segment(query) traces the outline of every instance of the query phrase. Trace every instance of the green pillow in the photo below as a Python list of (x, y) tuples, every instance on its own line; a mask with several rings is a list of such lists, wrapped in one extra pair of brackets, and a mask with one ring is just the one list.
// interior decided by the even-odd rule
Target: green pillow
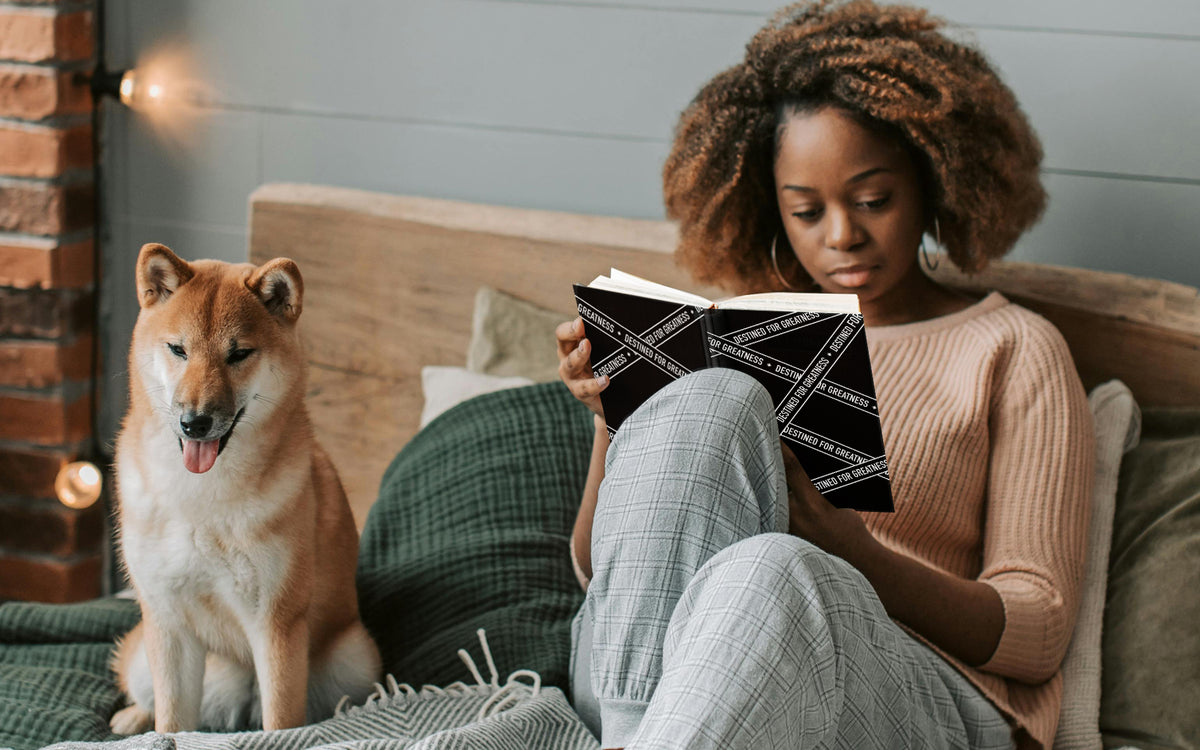
[(466, 647), (487, 677), (474, 631), (484, 628), (502, 680), (515, 669), (535, 669), (545, 683), (567, 689), (571, 619), (583, 599), (569, 562), (569, 538), (586, 478), (593, 428), (590, 414), (559, 381), (486, 394), (457, 405), (436, 418), (399, 453), (383, 476), (378, 500), (369, 513), (360, 544), (358, 583), (363, 620), (381, 647), (385, 670), (402, 683), (443, 685), (470, 678), (456, 651)]
[(1144, 409), (1141, 440), (1137, 448), (1125, 456), (1121, 466), (1115, 514), (1103, 632), (1102, 694), (1100, 722), (1105, 748), (1130, 744), (1146, 750), (1200, 747), (1200, 457), (1200, 409)]

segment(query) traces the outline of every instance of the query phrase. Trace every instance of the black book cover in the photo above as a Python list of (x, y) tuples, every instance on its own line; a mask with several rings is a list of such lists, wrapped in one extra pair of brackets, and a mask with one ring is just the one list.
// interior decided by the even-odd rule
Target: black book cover
[(644, 401), (665, 385), (691, 371), (714, 366), (727, 367), (748, 373), (762, 383), (772, 397), (782, 439), (789, 444), (816, 487), (834, 506), (866, 511), (892, 512), (893, 504), (862, 315), (842, 313), (707, 308), (575, 284), (577, 306), (591, 345), (594, 376), (609, 375), (610, 385), (600, 394), (610, 435), (615, 435), (623, 421)]

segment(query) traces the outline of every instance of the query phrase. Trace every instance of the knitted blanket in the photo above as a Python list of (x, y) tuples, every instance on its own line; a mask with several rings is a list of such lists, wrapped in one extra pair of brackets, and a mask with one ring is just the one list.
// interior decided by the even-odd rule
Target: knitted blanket
[[(583, 599), (569, 564), (568, 541), (586, 476), (592, 431), (591, 415), (560, 382), (484, 395), (459, 405), (434, 420), (402, 450), (387, 471), (363, 533), (359, 556), (358, 586), (361, 615), (382, 650), (385, 671), (410, 684), (447, 685), (465, 676), (454, 650), (470, 642), (477, 628), (487, 628), (496, 660), (507, 673), (523, 668), (536, 671), (545, 686), (480, 723), (508, 727), (564, 701), (558, 689), (567, 687), (571, 619)], [(141, 616), (135, 601), (104, 599), (76, 605), (0, 604), (0, 749), (33, 750), (59, 741), (115, 741), (107, 721), (123, 703), (108, 666), (115, 639), (133, 627)], [(417, 701), (403, 689), (406, 701), (374, 700), (372, 716), (391, 715), (402, 705), (406, 722), (419, 705), (421, 716), (443, 701), (435, 691), (416, 691), (429, 699)], [(462, 691), (450, 691), (454, 705), (465, 705), (508, 686), (478, 684)], [(384, 735), (414, 743), (420, 735), (387, 728)], [(472, 730), (457, 718), (439, 729)], [(549, 747), (573, 747), (568, 740), (555, 740)], [(524, 741), (504, 747), (539, 747)], [(500, 700), (522, 692), (513, 686)], [(489, 747), (472, 739), (468, 746)], [(319, 734), (311, 742), (329, 741)]]
[[(478, 633), (492, 680), (486, 681), (467, 652), (460, 649), (459, 654), (476, 681), (473, 685), (458, 682), (446, 687), (424, 686), (420, 690), (397, 682), (390, 676), (362, 706), (340, 706), (334, 717), (318, 724), (286, 730), (227, 733), (184, 732), (172, 734), (147, 733), (113, 741), (65, 742), (49, 746), (55, 750), (300, 750), (306, 748), (352, 748), (356, 750), (433, 750), (455, 748), (510, 750), (517, 748), (543, 748), (558, 750), (599, 750), (597, 742), (568, 703), (561, 689), (542, 687), (540, 677), (533, 671), (517, 670), (501, 685), (483, 629)], [(53, 711), (37, 713), (51, 716)]]
[(512, 680), (504, 686), (455, 684), (444, 689), (427, 687), (415, 692), (410, 686), (391, 684), (363, 706), (349, 709), (322, 723), (290, 730), (217, 734), (190, 732), (167, 735), (149, 733), (112, 742), (68, 742), (50, 746), (55, 750), (298, 750), (302, 748), (353, 748), (357, 750), (428, 750), (458, 748), (513, 750), (517, 748), (538, 748), (572, 750), (597, 750), (600, 746), (570, 707), (561, 691), (553, 687), (541, 689)]

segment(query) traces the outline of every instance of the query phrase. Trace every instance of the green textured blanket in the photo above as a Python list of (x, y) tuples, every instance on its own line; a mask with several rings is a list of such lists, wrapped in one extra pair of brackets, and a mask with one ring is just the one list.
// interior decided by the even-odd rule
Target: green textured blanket
[[(459, 405), (438, 417), (409, 443), (388, 468), (361, 539), (358, 582), (363, 619), (381, 647), (386, 671), (400, 683), (446, 685), (469, 677), (455, 652), (474, 641), (477, 628), (486, 628), (500, 674), (526, 669), (540, 673), (543, 685), (568, 688), (569, 621), (583, 599), (570, 568), (567, 542), (586, 476), (592, 430), (590, 415), (559, 382), (483, 395)], [(0, 604), (0, 748), (28, 749), (66, 740), (91, 741), (112, 739), (106, 721), (122, 701), (107, 670), (113, 639), (133, 626), (140, 615), (134, 602), (112, 599), (67, 606)]]
[(114, 742), (70, 742), (54, 745), (52, 750), (463, 750), (514, 750), (518, 748), (542, 748), (557, 750), (599, 750), (599, 744), (557, 688), (543, 687), (533, 672), (517, 671), (502, 686), (492, 664), (484, 632), (478, 633), (491, 677), (488, 683), (470, 655), (463, 657), (475, 677), (475, 684), (454, 683), (443, 688), (425, 686), (420, 691), (389, 679), (362, 705), (339, 710), (334, 717), (316, 724), (286, 730), (225, 733), (186, 732), (161, 735), (152, 732)]
[(141, 618), (135, 601), (106, 599), (75, 605), (53, 605), (10, 603), (0, 606), (0, 746), (22, 750), (64, 740), (106, 740), (112, 738), (107, 720), (122, 700), (107, 667), (115, 638), (129, 629)]

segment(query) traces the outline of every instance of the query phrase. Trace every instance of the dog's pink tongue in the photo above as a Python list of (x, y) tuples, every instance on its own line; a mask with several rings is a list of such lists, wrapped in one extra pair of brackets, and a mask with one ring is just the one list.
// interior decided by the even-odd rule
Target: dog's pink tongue
[(185, 466), (191, 473), (204, 473), (211, 469), (214, 464), (218, 454), (219, 441), (202, 441), (184, 440), (184, 447), (183, 454)]

